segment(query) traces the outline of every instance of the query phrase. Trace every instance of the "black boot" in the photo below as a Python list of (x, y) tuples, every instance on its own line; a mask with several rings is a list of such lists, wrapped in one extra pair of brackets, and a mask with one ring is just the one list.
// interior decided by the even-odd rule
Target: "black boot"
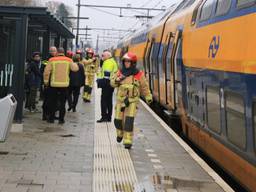
[(59, 124), (61, 124), (61, 125), (65, 123), (65, 120), (59, 120)]
[(97, 119), (97, 123), (107, 122), (107, 119), (106, 118), (102, 118), (98, 120)]
[(69, 112), (73, 109), (71, 108), (73, 107), (69, 106), (68, 111)]
[(121, 142), (123, 138), (124, 137), (117, 137), (116, 139), (118, 143), (122, 143)]
[(50, 119), (48, 119), (47, 122), (52, 124), (53, 122), (54, 124), (54, 120)]
[(47, 121), (48, 119), (48, 115), (47, 117), (46, 113), (43, 113), (42, 119), (43, 121)]
[(128, 150), (131, 149), (132, 145), (133, 144), (124, 144), (126, 150), (127, 148)]

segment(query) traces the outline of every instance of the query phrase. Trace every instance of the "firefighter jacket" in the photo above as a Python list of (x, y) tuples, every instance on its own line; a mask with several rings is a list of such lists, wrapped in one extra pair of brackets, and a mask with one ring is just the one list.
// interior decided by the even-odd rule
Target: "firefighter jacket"
[(84, 66), (84, 68), (85, 74), (89, 75), (93, 75), (98, 71), (99, 65), (99, 61), (97, 58), (96, 60), (92, 59), (84, 59), (82, 62)]
[(138, 102), (140, 98), (140, 96), (142, 96), (146, 99), (147, 103), (151, 103), (152, 101), (152, 95), (150, 91), (148, 83), (146, 79), (143, 71), (139, 71), (137, 74), (128, 76), (129, 77), (123, 77), (123, 76), (120, 70), (112, 76), (110, 82), (112, 87), (117, 88), (117, 92), (116, 95), (117, 101), (122, 102), (126, 102), (124, 101), (128, 99), (129, 103)]
[(65, 55), (60, 54), (59, 56), (51, 58), (45, 68), (44, 75), (44, 84), (49, 85), (49, 78), (50, 80), (50, 86), (53, 87), (57, 87), (64, 88), (69, 86), (69, 81), (70, 81), (69, 77), (70, 71), (78, 71), (79, 69), (77, 64), (73, 63), (72, 59), (69, 58), (64, 56)]

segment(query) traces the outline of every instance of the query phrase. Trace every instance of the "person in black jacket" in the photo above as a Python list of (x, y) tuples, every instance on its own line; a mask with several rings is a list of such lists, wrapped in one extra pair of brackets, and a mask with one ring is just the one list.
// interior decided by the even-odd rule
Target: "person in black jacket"
[(32, 112), (34, 112), (36, 109), (36, 98), (38, 89), (40, 86), (42, 75), (40, 72), (40, 53), (38, 52), (34, 52), (32, 58), (32, 59), (28, 64), (26, 72), (26, 84), (28, 88), (29, 91), (27, 97), (26, 103), (26, 107)]
[(80, 90), (83, 85), (84, 85), (85, 77), (84, 68), (82, 64), (80, 64), (81, 58), (80, 54), (76, 54), (75, 56), (74, 54), (73, 61), (79, 66), (79, 70), (76, 72), (70, 72), (70, 82), (68, 98), (68, 102), (69, 106), (68, 111), (74, 110), (72, 111), (75, 112), (76, 112), (76, 108), (78, 101), (80, 93)]
[[(49, 119), (50, 108), (49, 105), (49, 96), (50, 98), (49, 91), (49, 87), (43, 87), (42, 92), (43, 90), (43, 101), (42, 110), (43, 108), (42, 120), (45, 121)], [(54, 47), (50, 47), (49, 51), (49, 55), (47, 59), (42, 61), (41, 70), (41, 72), (42, 76), (43, 76), (44, 70), (48, 63), (49, 59), (56, 56), (57, 54), (57, 48), (53, 46)], [(42, 78), (42, 83), (43, 81), (43, 77)]]

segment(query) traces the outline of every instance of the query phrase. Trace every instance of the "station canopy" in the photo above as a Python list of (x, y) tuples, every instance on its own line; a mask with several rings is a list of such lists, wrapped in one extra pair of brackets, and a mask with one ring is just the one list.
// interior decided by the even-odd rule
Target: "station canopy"
[(45, 31), (49, 30), (54, 32), (65, 38), (70, 39), (74, 38), (75, 36), (74, 35), (65, 24), (47, 10), (47, 7), (33, 7), (13, 6), (0, 6), (0, 17), (10, 19), (11, 16), (13, 20), (14, 19), (18, 19), (23, 16), (28, 16), (29, 18), (29, 27), (34, 29), (35, 30)]

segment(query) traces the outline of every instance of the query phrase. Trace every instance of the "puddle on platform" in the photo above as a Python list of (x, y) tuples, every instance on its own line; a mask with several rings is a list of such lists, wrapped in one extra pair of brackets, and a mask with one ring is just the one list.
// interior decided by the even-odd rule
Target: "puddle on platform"
[(0, 155), (6, 155), (19, 156), (27, 156), (28, 154), (28, 152), (14, 152), (4, 151), (0, 151)]
[(34, 183), (34, 181), (32, 180), (21, 179), (17, 181), (17, 187), (22, 186), (24, 186), (33, 187), (31, 186), (36, 187), (43, 188), (44, 186), (44, 184), (38, 183)]
[(64, 135), (60, 135), (60, 137), (65, 137), (63, 138), (68, 137), (77, 137), (75, 135), (71, 134), (66, 134)]
[(10, 153), (7, 151), (0, 151), (0, 155), (8, 155)]
[(47, 127), (43, 129), (43, 132), (47, 132), (45, 133), (50, 132), (59, 132), (66, 131), (64, 129), (57, 127)]
[(200, 189), (200, 186), (206, 181), (202, 181), (188, 180), (172, 177), (168, 175), (161, 175), (158, 173), (157, 173), (153, 175), (145, 178), (144, 181), (144, 182), (137, 184), (134, 188), (136, 192), (153, 192), (151, 191), (158, 192), (167, 192), (171, 191), (175, 189), (182, 188), (188, 188), (198, 190)]

